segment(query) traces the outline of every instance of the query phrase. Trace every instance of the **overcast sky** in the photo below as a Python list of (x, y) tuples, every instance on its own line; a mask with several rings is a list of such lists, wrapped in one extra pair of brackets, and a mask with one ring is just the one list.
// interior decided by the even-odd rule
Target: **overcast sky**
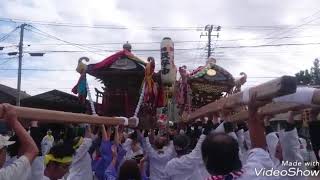
[[(22, 89), (33, 95), (54, 89), (58, 89), (69, 93), (79, 77), (75, 70), (79, 57), (86, 56), (91, 58), (91, 63), (99, 62), (115, 50), (120, 50), (123, 42), (130, 41), (133, 45), (133, 52), (138, 56), (145, 59), (149, 56), (155, 56), (157, 63), (157, 69), (159, 69), (159, 60), (160, 51), (138, 51), (142, 50), (157, 50), (160, 46), (159, 42), (164, 37), (171, 37), (175, 42), (175, 61), (178, 66), (187, 65), (188, 69), (193, 69), (204, 64), (206, 55), (206, 37), (199, 38), (204, 26), (208, 24), (221, 25), (220, 38), (213, 37), (214, 53), (218, 63), (236, 77), (242, 72), (246, 72), (249, 78), (246, 86), (252, 86), (282, 75), (292, 75), (302, 69), (310, 68), (313, 60), (318, 57), (319, 45), (279, 46), (272, 46), (266, 47), (265, 45), (320, 43), (320, 0), (314, 0), (241, 0), (206, 0), (202, 1), (186, 0), (164, 0), (158, 1), (140, 0), (0, 0), (0, 18), (5, 18), (0, 20), (0, 38), (12, 30), (24, 20), (34, 27), (27, 27), (24, 40), (24, 52), (46, 52), (45, 57), (31, 57), (24, 53), (23, 64), (24, 69), (22, 79)], [(19, 31), (15, 31), (8, 38), (0, 42), (0, 46), (6, 47), (0, 54), (0, 83), (16, 88), (17, 70), (17, 58), (8, 60), (7, 52), (16, 51), (19, 38)], [(92, 78), (88, 78), (91, 88), (101, 86)], [(72, 25), (73, 27), (45, 25), (53, 22)], [(80, 48), (66, 44), (70, 43), (83, 44)], [(83, 52), (69, 52), (61, 53), (51, 51), (85, 51)], [(6, 18), (18, 20), (18, 22), (8, 22)], [(93, 26), (101, 26), (104, 28), (90, 28)], [(53, 35), (55, 39), (48, 35)], [(82, 25), (87, 27), (78, 27)]]

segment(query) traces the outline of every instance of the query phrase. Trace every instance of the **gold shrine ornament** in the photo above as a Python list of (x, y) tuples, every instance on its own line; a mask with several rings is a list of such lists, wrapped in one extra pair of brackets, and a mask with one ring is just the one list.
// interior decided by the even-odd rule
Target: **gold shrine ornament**
[(211, 69), (207, 70), (206, 74), (209, 76), (215, 76), (216, 75), (216, 71), (214, 69)]

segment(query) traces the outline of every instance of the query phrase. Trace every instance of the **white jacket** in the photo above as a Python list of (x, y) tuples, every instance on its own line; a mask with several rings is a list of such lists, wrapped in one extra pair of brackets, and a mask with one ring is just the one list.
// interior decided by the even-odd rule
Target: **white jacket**
[(50, 135), (46, 135), (42, 140), (41, 142), (42, 154), (45, 155), (48, 153), (53, 145), (54, 141), (54, 137), (52, 135), (48, 136)]
[[(299, 167), (301, 170), (305, 170), (304, 161), (300, 151), (300, 143), (299, 143), (297, 130), (295, 127), (293, 130), (289, 131), (280, 131), (279, 136), (280, 141), (282, 149), (283, 159), (284, 161), (295, 162), (301, 162), (303, 166)], [(295, 176), (297, 177), (279, 177), (279, 179), (298, 180), (303, 180), (307, 178), (305, 177)], [(286, 170), (290, 168), (290, 166), (281, 166), (281, 164), (275, 167), (277, 167), (281, 170)]]
[(21, 156), (20, 158), (15, 161), (11, 164), (6, 167), (0, 169), (0, 179), (3, 180), (23, 180), (27, 178), (28, 174), (30, 174), (30, 172), (31, 168), (30, 163), (26, 156)]
[(173, 143), (171, 140), (169, 145), (166, 149), (165, 146), (160, 154), (159, 151), (155, 150), (150, 143), (148, 136), (146, 139), (145, 137), (145, 145), (144, 149), (149, 159), (150, 165), (150, 179), (155, 180), (160, 180), (164, 178), (164, 170), (167, 164), (170, 160), (176, 156), (176, 154), (174, 148)]
[(92, 168), (91, 164), (92, 160), (88, 152), (88, 151), (92, 144), (92, 139), (88, 138), (84, 138), (84, 140), (83, 142), (76, 151), (75, 155), (73, 156), (73, 160), (69, 171), (70, 173), (68, 177), (67, 176), (67, 180), (92, 180), (93, 178)]
[[(298, 141), (298, 134), (296, 128), (290, 131), (280, 131), (279, 134), (279, 138), (274, 134), (276, 133), (271, 133), (267, 135), (267, 142), (270, 155), (273, 160), (273, 168), (274, 170), (285, 171), (290, 170), (288, 169), (293, 167), (289, 166), (282, 166), (282, 162), (279, 161), (275, 156), (276, 149), (278, 142), (280, 142), (282, 149), (283, 161), (294, 162), (301, 162), (303, 165), (300, 167), (296, 167), (302, 170), (305, 170), (304, 161), (301, 155), (299, 139)], [(273, 179), (286, 180), (286, 179), (291, 180), (303, 180), (306, 178), (304, 177), (296, 176), (292, 177), (286, 176), (288, 177), (281, 176), (277, 176), (279, 177), (272, 177)]]
[(165, 175), (164, 179), (169, 180), (202, 180), (209, 176), (209, 174), (206, 170), (202, 159), (201, 150), (201, 146), (206, 136), (205, 135), (201, 135), (198, 141), (196, 146), (191, 153), (184, 155), (183, 156), (174, 158), (168, 162), (165, 168)]
[(37, 156), (32, 163), (31, 168), (31, 172), (27, 179), (30, 180), (42, 180), (44, 175), (45, 166), (44, 165), (44, 156)]
[(247, 160), (242, 169), (243, 170), (243, 174), (236, 180), (272, 180), (273, 176), (272, 178), (260, 175), (260, 173), (258, 177), (257, 175), (260, 171), (264, 169), (267, 170), (272, 168), (273, 164), (268, 152), (263, 149), (259, 148), (255, 148), (248, 151), (248, 156)]

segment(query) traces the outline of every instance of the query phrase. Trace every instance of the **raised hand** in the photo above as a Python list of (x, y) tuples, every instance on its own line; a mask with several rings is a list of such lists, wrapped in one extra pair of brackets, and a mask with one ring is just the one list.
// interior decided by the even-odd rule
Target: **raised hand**
[(9, 104), (2, 104), (3, 108), (3, 117), (4, 119), (11, 128), (13, 128), (13, 127), (18, 121), (17, 115), (15, 110), (13, 106)]

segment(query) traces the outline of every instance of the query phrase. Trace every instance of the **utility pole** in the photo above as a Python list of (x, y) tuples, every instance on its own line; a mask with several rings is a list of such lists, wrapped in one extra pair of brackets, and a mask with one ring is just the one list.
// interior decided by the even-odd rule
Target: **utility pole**
[(207, 57), (208, 59), (211, 55), (212, 50), (211, 45), (211, 38), (212, 36), (216, 36), (218, 39), (219, 35), (219, 32), (215, 35), (212, 35), (212, 32), (215, 27), (217, 32), (218, 31), (222, 30), (221, 29), (221, 26), (214, 27), (213, 25), (206, 25), (204, 30), (207, 32), (204, 34), (201, 33), (200, 38), (203, 36), (207, 36), (208, 38), (208, 48)]
[(16, 101), (16, 105), (19, 106), (20, 106), (21, 94), (21, 73), (22, 65), (23, 49), (23, 43), (24, 29), (27, 24), (22, 24), (20, 27), (20, 34), (19, 51), (19, 55), (18, 72), (18, 78), (17, 87), (18, 95)]

